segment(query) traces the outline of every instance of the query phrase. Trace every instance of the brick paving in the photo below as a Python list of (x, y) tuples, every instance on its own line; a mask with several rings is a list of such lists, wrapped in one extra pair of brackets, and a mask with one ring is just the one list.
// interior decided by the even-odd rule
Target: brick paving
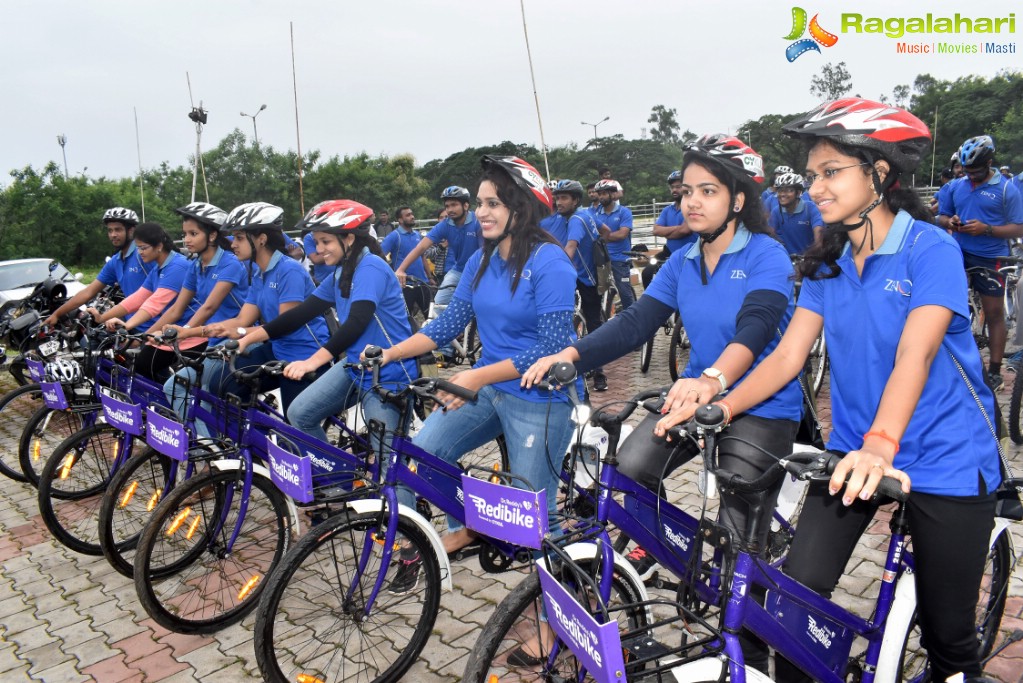
[[(214, 635), (188, 636), (168, 632), (150, 620), (138, 604), (132, 582), (113, 571), (103, 558), (85, 557), (67, 549), (49, 537), (39, 517), (34, 490), (23, 484), (0, 478), (0, 681), (88, 682), (213, 683), (260, 679), (251, 644), (255, 616)], [(404, 679), (408, 681), (458, 681), (478, 627), (486, 622), (494, 607), (521, 576), (514, 572), (502, 575), (485, 575), (474, 558), (453, 564), (454, 591), (443, 595), (434, 634), (419, 660)], [(863, 614), (875, 594), (881, 570), (875, 563), (888, 530), (881, 520), (870, 529), (836, 595), (839, 601)], [(667, 384), (667, 336), (658, 338), (652, 371), (641, 376), (636, 353), (607, 367), (610, 389), (596, 400), (624, 398), (645, 387)], [(1023, 643), (1014, 643), (988, 664), (987, 672), (1004, 683), (1023, 683)], [(1023, 626), (1023, 576), (1016, 569), (1002, 625), (1003, 635)], [(673, 501), (697, 500), (693, 463), (672, 478), (669, 495)], [(17, 443), (10, 425), (0, 425), (0, 448), (7, 463)], [(1006, 406), (1014, 377), (1007, 373), (1007, 386), (998, 396)], [(1023, 457), (1015, 446), (1009, 451), (1017, 469), (1023, 470)], [(1016, 550), (1023, 548), (1023, 535), (1018, 524), (1013, 529)], [(5, 374), (0, 381), (0, 391), (8, 391), (13, 381)]]

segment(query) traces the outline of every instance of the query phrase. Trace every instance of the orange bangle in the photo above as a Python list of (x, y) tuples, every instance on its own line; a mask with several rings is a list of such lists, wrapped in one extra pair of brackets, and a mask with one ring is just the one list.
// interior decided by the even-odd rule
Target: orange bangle
[(725, 419), (725, 425), (730, 424), (734, 413), (732, 406), (724, 399), (715, 402), (715, 404), (721, 407), (725, 410), (726, 414)]
[(874, 436), (886, 441), (894, 447), (894, 454), (898, 453), (900, 449), (900, 445), (898, 441), (883, 430), (877, 431), (869, 431), (862, 436), (864, 440), (869, 437)]

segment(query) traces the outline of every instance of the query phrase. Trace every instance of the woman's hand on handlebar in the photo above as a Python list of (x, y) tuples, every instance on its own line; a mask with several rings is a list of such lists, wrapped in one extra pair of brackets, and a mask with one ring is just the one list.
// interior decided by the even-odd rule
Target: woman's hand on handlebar
[(865, 444), (861, 449), (849, 452), (837, 465), (829, 482), (829, 491), (833, 496), (844, 489), (842, 503), (848, 507), (857, 498), (868, 501), (874, 493), (882, 476), (887, 476), (901, 481), (903, 492), (909, 493), (911, 485), (910, 477), (904, 472), (895, 468), (890, 462), (893, 457), (892, 450), (887, 444)]
[(237, 331), (237, 327), (229, 327), (221, 323), (212, 323), (206, 326), (207, 335), (211, 337), (235, 339), (239, 338)]
[(111, 318), (105, 322), (105, 327), (108, 332), (113, 332), (120, 328), (126, 327), (125, 323), (122, 319), (118, 318)]
[(720, 388), (719, 383), (712, 378), (683, 378), (676, 381), (667, 394), (662, 411), (664, 415), (655, 425), (654, 430), (655, 435), (665, 438), (670, 428), (687, 421), (691, 419), (697, 408), (712, 401)]
[[(382, 367), (393, 361), (400, 359), (400, 351), (395, 351), (396, 347), (393, 346), (382, 350), (379, 360), (380, 367)], [(364, 348), (364, 351), (360, 353), (360, 362), (365, 364), (367, 361), (367, 357)], [(367, 345), (367, 348), (374, 345)]]
[(296, 381), (301, 381), (308, 373), (316, 373), (320, 365), (308, 359), (300, 361), (292, 361), (286, 365), (282, 373), (283, 377)]
[(98, 309), (94, 307), (86, 307), (86, 312), (92, 317), (94, 322), (99, 322), (102, 315)]
[[(458, 373), (451, 377), (448, 381), (474, 392), (478, 391), (486, 384), (481, 381), (479, 370), (470, 369)], [(466, 402), (463, 399), (443, 391), (437, 391), (437, 398), (445, 412), (458, 409)]]
[(520, 383), (522, 387), (527, 389), (540, 382), (546, 381), (548, 373), (553, 366), (559, 363), (573, 363), (579, 360), (579, 355), (577, 351), (574, 347), (569, 346), (558, 353), (540, 358), (523, 374)]

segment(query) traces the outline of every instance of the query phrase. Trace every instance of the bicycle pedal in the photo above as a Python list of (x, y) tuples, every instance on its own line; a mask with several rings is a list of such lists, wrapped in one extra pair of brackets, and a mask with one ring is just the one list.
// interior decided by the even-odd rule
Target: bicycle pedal
[(644, 584), (660, 590), (677, 592), (679, 588), (680, 583), (662, 578), (659, 573), (656, 573), (644, 583)]
[(482, 546), (479, 542), (475, 542), (448, 554), (449, 560), (454, 561), (461, 561), (471, 557), (479, 555)]

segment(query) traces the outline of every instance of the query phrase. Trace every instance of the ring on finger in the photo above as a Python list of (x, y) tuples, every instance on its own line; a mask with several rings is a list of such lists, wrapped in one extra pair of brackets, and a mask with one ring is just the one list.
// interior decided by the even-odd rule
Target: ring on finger
[(883, 472), (885, 468), (884, 465), (875, 462), (870, 466), (870, 470), (875, 468), (879, 469)]

